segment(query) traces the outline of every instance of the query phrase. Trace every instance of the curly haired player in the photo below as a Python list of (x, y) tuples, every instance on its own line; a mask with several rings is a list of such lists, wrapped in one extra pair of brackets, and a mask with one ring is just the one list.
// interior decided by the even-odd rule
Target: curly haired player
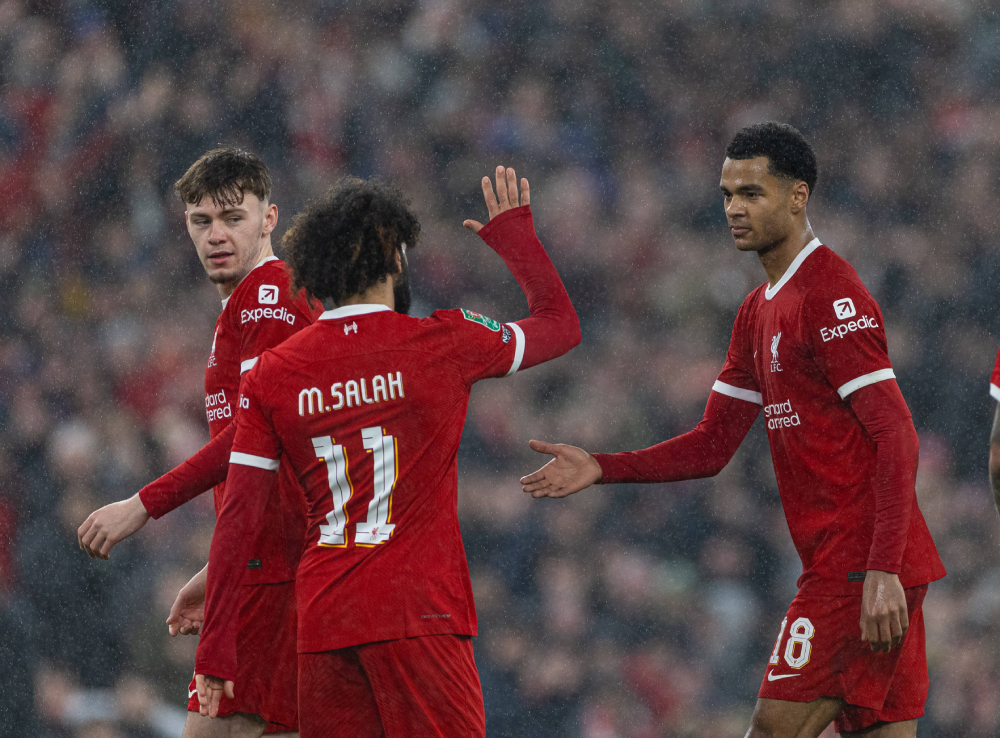
[(485, 732), (483, 698), (472, 650), (476, 616), (457, 514), (457, 452), (473, 383), (492, 377), (504, 377), (566, 353), (581, 340), (578, 319), (561, 280), (534, 232), (527, 180), (521, 180), (520, 198), (513, 169), (497, 168), (496, 196), (488, 179), (482, 182), (491, 220), (486, 226), (466, 221), (503, 259), (527, 296), (531, 317), (505, 325), (470, 310), (441, 310), (422, 320), (400, 314), (408, 303), (406, 251), (415, 245), (420, 226), (397, 191), (376, 182), (347, 179), (296, 217), (284, 241), (295, 284), (331, 307), (316, 323), (262, 356), (243, 382), (228, 484), (231, 490), (220, 513), (211, 548), (205, 625), (195, 667), (204, 711), (214, 715), (221, 695), (240, 689), (239, 651), (236, 646), (239, 566), (248, 553), (248, 537), (262, 526), (266, 494), (278, 465), (289, 464), (304, 486), (308, 510), (306, 545), (297, 576), (300, 732), (306, 738), (340, 735), (362, 737), (482, 736)]

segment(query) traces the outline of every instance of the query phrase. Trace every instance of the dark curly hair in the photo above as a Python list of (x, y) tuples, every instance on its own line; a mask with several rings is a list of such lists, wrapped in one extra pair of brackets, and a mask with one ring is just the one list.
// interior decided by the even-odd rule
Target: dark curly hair
[(811, 194), (814, 190), (818, 177), (818, 168), (815, 154), (811, 146), (799, 130), (787, 124), (771, 121), (746, 126), (737, 131), (728, 145), (725, 152), (727, 159), (744, 160), (763, 156), (769, 159), (768, 171), (771, 175), (785, 179), (806, 181)]
[(282, 240), (286, 263), (290, 269), (293, 292), (303, 288), (310, 296), (339, 305), (345, 298), (362, 293), (395, 272), (395, 252), (403, 243), (409, 249), (415, 246), (419, 238), (420, 226), (407, 201), (398, 189), (380, 180), (349, 177), (341, 180), (294, 217)]
[(270, 198), (272, 182), (268, 168), (259, 157), (242, 149), (231, 147), (224, 147), (211, 150), (202, 155), (175, 184), (174, 189), (185, 204), (197, 204), (207, 195), (217, 207), (238, 205), (242, 203), (245, 194), (249, 192), (265, 203)]

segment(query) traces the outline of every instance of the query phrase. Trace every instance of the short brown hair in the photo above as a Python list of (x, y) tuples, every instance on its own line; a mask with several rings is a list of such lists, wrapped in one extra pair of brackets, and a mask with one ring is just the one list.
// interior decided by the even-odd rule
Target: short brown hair
[(252, 193), (263, 202), (269, 201), (272, 184), (268, 167), (254, 154), (235, 147), (224, 147), (211, 150), (201, 156), (173, 186), (183, 203), (195, 204), (208, 196), (217, 207), (241, 204), (246, 193)]

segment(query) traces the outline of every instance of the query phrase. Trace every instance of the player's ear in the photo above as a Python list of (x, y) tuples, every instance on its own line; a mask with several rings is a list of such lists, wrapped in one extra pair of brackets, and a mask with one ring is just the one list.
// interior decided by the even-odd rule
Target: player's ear
[(393, 270), (391, 274), (398, 274), (402, 272), (403, 268), (403, 264), (405, 244), (401, 244), (394, 252)]
[(792, 184), (790, 196), (791, 200), (792, 212), (797, 215), (805, 209), (810, 195), (808, 184), (805, 181), (799, 180)]
[(272, 203), (269, 203), (264, 205), (263, 231), (262, 235), (266, 235), (272, 232), (276, 226), (278, 218), (278, 210), (276, 205)]

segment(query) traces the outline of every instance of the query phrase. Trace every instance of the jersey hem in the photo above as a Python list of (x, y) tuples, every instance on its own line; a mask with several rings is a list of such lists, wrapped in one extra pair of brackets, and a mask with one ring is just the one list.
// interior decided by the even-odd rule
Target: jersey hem
[(269, 471), (276, 471), (279, 466), (279, 461), (249, 454), (233, 451), (230, 457), (230, 464), (238, 464), (258, 468)]
[(761, 393), (729, 385), (718, 380), (713, 385), (712, 390), (727, 396), (761, 405), (763, 405)]

